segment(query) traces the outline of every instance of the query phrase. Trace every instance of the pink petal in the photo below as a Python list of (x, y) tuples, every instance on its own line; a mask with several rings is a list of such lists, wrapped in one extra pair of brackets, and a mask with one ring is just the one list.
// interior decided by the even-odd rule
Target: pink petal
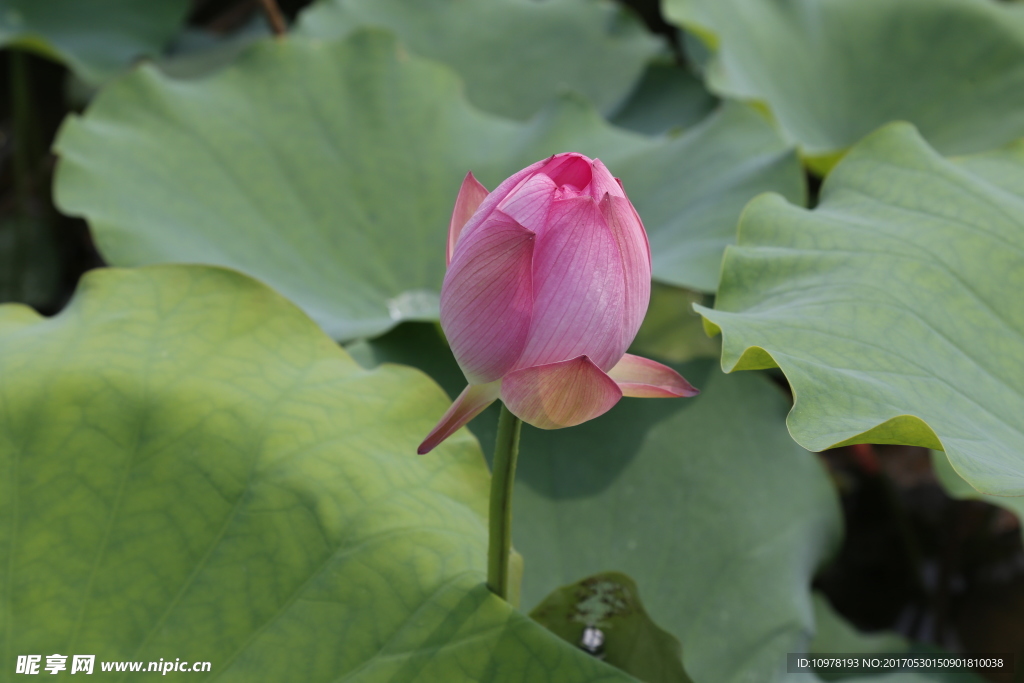
[(543, 174), (536, 174), (525, 179), (503, 200), (498, 204), (498, 210), (514, 219), (522, 226), (538, 234), (545, 226), (556, 187), (551, 178)]
[(464, 180), (457, 197), (450, 224), (448, 239), (446, 265), (450, 265), (456, 244), (464, 226), (477, 210), (488, 194), (487, 189), (477, 181), (470, 171)]
[(496, 380), (514, 367), (526, 345), (529, 333), (533, 300), (532, 267), (535, 239), (534, 234), (500, 212), (495, 212), (482, 228), (460, 239), (442, 286), (440, 304), (440, 321), (456, 359), (471, 384), (483, 384)]
[(426, 454), (485, 409), (498, 398), (500, 391), (500, 382), (493, 382), (488, 384), (467, 386), (446, 412), (439, 422), (417, 449), (417, 453), (421, 455)]
[(542, 429), (554, 429), (573, 426), (597, 417), (612, 408), (623, 395), (616, 383), (585, 355), (570, 360), (517, 370), (506, 376), (501, 382), (501, 397), (510, 411), (525, 422)]
[(624, 348), (628, 348), (635, 337), (645, 316), (649, 304), (651, 287), (651, 260), (649, 244), (645, 231), (639, 217), (628, 200), (621, 197), (605, 194), (601, 204), (601, 212), (617, 244), (621, 258), (625, 283), (625, 302), (622, 332)]
[(525, 351), (516, 365), (516, 369), (568, 360), (585, 354), (602, 370), (609, 370), (627, 349), (622, 328), (625, 315), (625, 287), (622, 262), (616, 241), (601, 215), (596, 201), (586, 196), (553, 202), (546, 228), (538, 237), (534, 250), (533, 283), (534, 290), (533, 321)]
[(621, 360), (607, 373), (619, 386), (624, 396), (646, 398), (688, 397), (697, 395), (699, 391), (691, 385), (673, 369), (649, 359), (629, 354), (625, 354)]
[(461, 231), (460, 239), (473, 232), (490, 216), (504, 198), (523, 181), (537, 172), (546, 164), (550, 162), (554, 157), (549, 157), (533, 164), (512, 175), (500, 183), (484, 200), (470, 219), (463, 227)]
[(556, 186), (569, 185), (574, 187), (578, 190), (583, 190), (590, 184), (592, 177), (591, 163), (588, 158), (577, 153), (565, 153), (554, 155), (540, 171), (547, 175), (554, 181)]
[(592, 179), (590, 187), (590, 195), (598, 199), (602, 198), (605, 194), (609, 194), (614, 197), (620, 197), (625, 198), (626, 196), (619, 179), (615, 178), (603, 163), (598, 159), (592, 160)]

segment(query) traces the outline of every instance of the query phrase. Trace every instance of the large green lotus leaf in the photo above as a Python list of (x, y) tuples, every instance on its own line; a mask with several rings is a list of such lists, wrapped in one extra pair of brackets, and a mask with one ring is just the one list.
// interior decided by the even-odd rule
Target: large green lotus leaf
[[(524, 426), (513, 505), (513, 543), (525, 558), (522, 606), (530, 610), (556, 589), (602, 571), (624, 572), (636, 581), (651, 619), (682, 642), (684, 668), (697, 683), (763, 682), (783, 679), (787, 653), (805, 651), (814, 628), (810, 582), (817, 565), (836, 548), (840, 534), (840, 515), (834, 490), (819, 462), (790, 439), (783, 422), (789, 399), (766, 377), (756, 374), (723, 375), (713, 360), (703, 359), (675, 366), (703, 392), (693, 399), (623, 399), (610, 413), (577, 427), (547, 432)], [(370, 364), (388, 361), (414, 364), (430, 373), (454, 396), (466, 383), (438, 332), (423, 324), (409, 324), (355, 349), (361, 361)], [(489, 410), (468, 425), (487, 447), (493, 442), (495, 417)]]
[(629, 678), (566, 644), (489, 593), (484, 584), (487, 470), (477, 444), (463, 433), (429, 458), (416, 457), (415, 446), (446, 403), (442, 392), (421, 373), (394, 365), (367, 372), (355, 363), (296, 308), (269, 289), (235, 272), (190, 266), (162, 266), (144, 269), (95, 271), (86, 277), (71, 305), (56, 318), (43, 319), (22, 305), (0, 306), (0, 479), (1, 617), (5, 625), (0, 646), (7, 654), (2, 680), (13, 680), (14, 654), (95, 654), (98, 660), (210, 661), (214, 678), (225, 681), (508, 681), (625, 681)]
[(158, 54), (178, 30), (190, 6), (189, 0), (25, 0), (0, 0), (0, 45), (32, 50), (65, 63), (80, 76), (91, 83), (99, 83), (125, 68), (137, 57)]
[(1024, 144), (960, 160), (944, 160), (908, 124), (891, 124), (859, 143), (825, 180), (820, 205), (811, 212), (769, 195), (749, 204), (739, 224), (739, 246), (727, 250), (716, 310), (700, 309), (714, 330), (723, 332), (722, 366), (726, 371), (779, 366), (787, 376), (797, 399), (788, 423), (795, 440), (813, 450), (854, 443), (902, 443), (943, 449), (958, 472), (980, 491), (1006, 495), (1024, 494), (1024, 310), (1019, 293), (1024, 289)]
[(664, 0), (666, 15), (702, 36), (717, 51), (708, 68), (709, 86), (718, 93), (767, 101), (785, 131), (821, 169), (830, 165), (838, 154), (877, 127), (893, 120), (907, 120), (918, 126), (925, 138), (943, 154), (980, 152), (1006, 143), (1024, 134), (1024, 13), (990, 0)]
[(168, 47), (164, 56), (155, 62), (164, 73), (180, 79), (205, 77), (229, 64), (248, 48), (252, 43), (270, 36), (272, 32), (266, 17), (262, 12), (258, 12), (241, 26), (226, 34), (200, 29), (189, 29), (182, 31)]
[(58, 139), (57, 201), (66, 212), (87, 216), (104, 257), (114, 265), (142, 265), (159, 262), (198, 262), (235, 267), (270, 284), (299, 305), (338, 340), (377, 335), (403, 320), (436, 319), (449, 214), (462, 179), (470, 169), (490, 188), (520, 168), (552, 153), (573, 150), (601, 158), (620, 176), (649, 228), (658, 277), (708, 290), (716, 285), (722, 248), (734, 238), (736, 218), (749, 197), (772, 188), (802, 202), (802, 179), (794, 152), (783, 145), (770, 125), (753, 110), (737, 105), (723, 109), (678, 139), (651, 138), (610, 127), (590, 106), (570, 97), (525, 125), (483, 113), (465, 104), (457, 78), (445, 67), (404, 55), (387, 33), (366, 30), (338, 43), (309, 40), (265, 41), (254, 46), (233, 65), (207, 79), (180, 83), (147, 66), (114, 83), (99, 95), (84, 117), (69, 118)]
[(645, 68), (645, 63), (659, 51), (660, 41), (647, 32), (639, 20), (609, 0), (377, 0), (323, 0), (302, 13), (295, 29), (298, 34), (329, 39), (344, 37), (361, 28), (380, 27), (394, 31), (413, 53), (450, 65), (464, 79), (469, 100), (488, 111), (518, 119), (529, 118), (563, 90), (578, 91), (604, 111), (614, 107), (629, 93)]

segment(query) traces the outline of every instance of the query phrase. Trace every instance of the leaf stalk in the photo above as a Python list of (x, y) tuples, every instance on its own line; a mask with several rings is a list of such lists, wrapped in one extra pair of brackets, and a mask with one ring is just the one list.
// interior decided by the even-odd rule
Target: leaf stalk
[(16, 301), (24, 299), (25, 272), (27, 268), (29, 244), (32, 239), (30, 217), (32, 213), (34, 188), (33, 168), (35, 160), (33, 109), (29, 70), (29, 58), (22, 50), (16, 49), (10, 52), (9, 59), (12, 112), (13, 173), (18, 209), (14, 224), (15, 237), (11, 265), (12, 289)]
[(287, 31), (287, 25), (279, 6), (275, 0), (260, 0), (263, 11), (274, 35), (278, 37), (285, 35)]

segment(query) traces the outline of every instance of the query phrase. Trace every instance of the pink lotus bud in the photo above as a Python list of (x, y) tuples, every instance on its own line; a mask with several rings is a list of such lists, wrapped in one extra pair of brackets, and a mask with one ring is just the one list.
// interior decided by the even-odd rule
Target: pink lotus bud
[(440, 319), (454, 355), (470, 383), (418, 449), (421, 454), (429, 451), (499, 398), (521, 420), (545, 430), (573, 426), (605, 413), (623, 396), (650, 397), (694, 396), (698, 392), (674, 370), (653, 361), (624, 353), (640, 327), (649, 303), (651, 276), (650, 250), (643, 224), (618, 181), (599, 160), (569, 152), (544, 159), (511, 176), (490, 193), (468, 173), (455, 204), (448, 239), (448, 268), (441, 291)]

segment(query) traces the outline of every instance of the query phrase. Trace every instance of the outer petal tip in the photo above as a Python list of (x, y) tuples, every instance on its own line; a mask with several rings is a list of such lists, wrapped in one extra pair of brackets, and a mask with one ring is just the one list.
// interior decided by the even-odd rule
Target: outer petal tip
[(469, 172), (464, 179), (455, 203), (449, 229), (446, 257), (446, 264), (450, 265), (456, 244), (463, 228), (489, 194), (486, 188)]
[(623, 198), (627, 197), (620, 183), (600, 160), (596, 158), (592, 160), (593, 178), (591, 188), (591, 192), (592, 196), (599, 198), (607, 194)]
[(630, 354), (626, 354), (607, 374), (618, 384), (624, 396), (646, 398), (667, 398), (696, 396), (700, 392), (676, 371), (652, 360)]
[(493, 382), (488, 384), (478, 385), (469, 385), (456, 399), (434, 428), (417, 448), (417, 454), (423, 455), (429, 452), (489, 406), (498, 396), (500, 392), (500, 382)]

